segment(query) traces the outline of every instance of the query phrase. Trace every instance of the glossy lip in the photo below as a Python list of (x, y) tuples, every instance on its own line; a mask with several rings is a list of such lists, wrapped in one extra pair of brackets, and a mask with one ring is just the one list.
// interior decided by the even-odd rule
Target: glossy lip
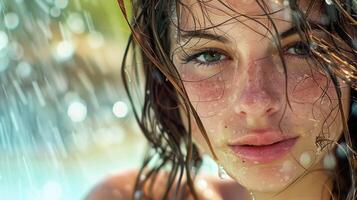
[(270, 162), (278, 159), (282, 157), (287, 154), (296, 143), (298, 139), (298, 136), (289, 136), (278, 131), (268, 130), (256, 130), (249, 133), (245, 135), (235, 139), (227, 144), (237, 156), (244, 160), (248, 160), (253, 162), (264, 163)]

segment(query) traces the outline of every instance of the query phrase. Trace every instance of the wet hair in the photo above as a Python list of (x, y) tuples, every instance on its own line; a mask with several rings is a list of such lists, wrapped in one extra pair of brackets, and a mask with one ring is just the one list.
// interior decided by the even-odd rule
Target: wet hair
[[(122, 67), (122, 76), (125, 87), (132, 105), (135, 117), (140, 128), (149, 143), (149, 148), (136, 181), (133, 199), (150, 199), (152, 191), (143, 192), (146, 184), (155, 182), (155, 178), (160, 170), (165, 169), (169, 171), (165, 192), (161, 198), (166, 200), (173, 191), (174, 199), (186, 199), (185, 195), (190, 193), (195, 199), (199, 199), (193, 187), (193, 181), (202, 163), (202, 158), (196, 145), (192, 142), (191, 121), (192, 116), (206, 141), (215, 160), (217, 158), (206, 132), (197, 114), (188, 97), (179, 74), (173, 63), (171, 52), (170, 27), (174, 24), (178, 31), (178, 38), (181, 32), (188, 31), (181, 28), (179, 16), (183, 8), (194, 18), (194, 14), (190, 11), (190, 7), (180, 0), (154, 0), (150, 1), (140, 0), (133, 1), (131, 5), (125, 4), (123, 0), (118, 0), (121, 9), (130, 26), (132, 32), (126, 50)], [(285, 0), (284, 4), (291, 10), (291, 19), (307, 52), (313, 61), (311, 65), (317, 66), (329, 77), (338, 97), (338, 104), (343, 126), (343, 135), (337, 144), (325, 137), (317, 137), (316, 146), (323, 148), (333, 145), (338, 146), (336, 151), (345, 150), (343, 156), (336, 154), (337, 164), (333, 175), (334, 180), (333, 195), (339, 200), (351, 200), (356, 199), (356, 156), (355, 152), (357, 139), (356, 132), (356, 114), (357, 62), (357, 39), (356, 34), (357, 2), (352, 0), (332, 0), (328, 1), (314, 0), (309, 1), (306, 9), (301, 8), (298, 0)], [(326, 26), (317, 28), (329, 35), (328, 41), (315, 37), (312, 33), (312, 25), (305, 19), (317, 6), (325, 16)], [(351, 89), (350, 113), (348, 119), (345, 118), (341, 96), (341, 87), (338, 79), (342, 79)], [(266, 27), (268, 34), (279, 35), (271, 16), (274, 12), (270, 10), (266, 1), (256, 0), (269, 22), (272, 28)], [(279, 38), (276, 42), (285, 74), (285, 81), (287, 81), (286, 64), (283, 56)], [(197, 0), (204, 13), (205, 5), (211, 1)], [(184, 175), (186, 176), (185, 183), (181, 184)], [(258, 22), (254, 17), (244, 16)], [(217, 1), (230, 8), (230, 7), (220, 0)], [(140, 90), (138, 86), (142, 86), (145, 90)], [(204, 29), (216, 28), (212, 26)]]

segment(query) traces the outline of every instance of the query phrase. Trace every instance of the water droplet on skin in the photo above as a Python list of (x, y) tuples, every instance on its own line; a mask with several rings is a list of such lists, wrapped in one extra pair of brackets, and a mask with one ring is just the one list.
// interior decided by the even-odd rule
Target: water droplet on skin
[(301, 154), (299, 161), (302, 166), (307, 167), (311, 164), (311, 157), (309, 153), (307, 152), (305, 152)]
[(140, 200), (143, 194), (142, 191), (137, 190), (136, 192), (135, 190), (134, 196), (134, 200)]
[(214, 197), (214, 192), (210, 189), (206, 189), (203, 194), (204, 198), (207, 199), (212, 199), (213, 195)]
[(325, 0), (326, 4), (331, 5), (333, 4), (333, 0)]
[(144, 181), (146, 178), (147, 177), (143, 174), (141, 174), (139, 179), (141, 180), (139, 181)]
[(227, 179), (228, 177), (228, 176), (222, 165), (218, 164), (218, 175), (220, 179)]
[(253, 192), (249, 192), (251, 199), (251, 200), (255, 200), (255, 196), (254, 196)]
[(289, 181), (290, 179), (290, 177), (288, 176), (284, 176), (284, 181)]
[(282, 172), (286, 172), (284, 173), (288, 172), (291, 172), (293, 169), (293, 165), (291, 161), (287, 160), (288, 161), (284, 161), (282, 166), (279, 171)]
[(326, 154), (324, 157), (323, 161), (323, 165), (325, 169), (332, 170), (336, 167), (336, 159), (334, 155), (332, 154)]
[(208, 186), (208, 185), (207, 181), (203, 179), (199, 179), (196, 184), (199, 189), (203, 190), (207, 188)]

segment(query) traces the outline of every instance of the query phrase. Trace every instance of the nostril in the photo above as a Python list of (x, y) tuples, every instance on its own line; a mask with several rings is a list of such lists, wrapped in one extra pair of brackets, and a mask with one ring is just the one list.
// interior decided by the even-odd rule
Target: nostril
[(234, 111), (236, 113), (240, 115), (244, 115), (244, 116), (248, 114), (244, 111), (245, 110), (240, 107), (242, 106), (235, 106)]
[(272, 108), (268, 108), (270, 109), (267, 109), (266, 113), (269, 114), (273, 113), (274, 111), (274, 109)]

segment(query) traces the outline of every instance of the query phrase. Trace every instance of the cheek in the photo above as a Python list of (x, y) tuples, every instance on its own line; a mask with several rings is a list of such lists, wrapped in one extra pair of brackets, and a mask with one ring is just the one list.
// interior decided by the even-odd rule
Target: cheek
[(190, 100), (193, 105), (200, 116), (201, 117), (205, 117), (219, 115), (227, 108), (227, 104), (226, 99), (230, 90), (233, 76), (231, 75), (233, 71), (231, 67), (227, 67), (223, 70), (222, 68), (204, 69), (193, 69), (183, 66), (180, 71), (181, 77), (186, 90)]
[(185, 87), (190, 98), (191, 102), (202, 102), (216, 101), (222, 98), (222, 97), (224, 93), (224, 81), (223, 81), (221, 76), (217, 76), (219, 77), (213, 77), (206, 80), (197, 81), (189, 82), (184, 82)]
[(322, 97), (322, 94), (329, 94), (329, 95), (333, 94), (333, 90), (331, 90), (331, 84), (328, 80), (328, 79), (325, 75), (318, 73), (305, 73), (307, 74), (300, 75), (296, 75), (292, 74), (291, 76), (291, 80), (289, 80), (288, 85), (289, 95), (291, 98), (291, 100), (300, 103), (313, 103), (317, 100)]

